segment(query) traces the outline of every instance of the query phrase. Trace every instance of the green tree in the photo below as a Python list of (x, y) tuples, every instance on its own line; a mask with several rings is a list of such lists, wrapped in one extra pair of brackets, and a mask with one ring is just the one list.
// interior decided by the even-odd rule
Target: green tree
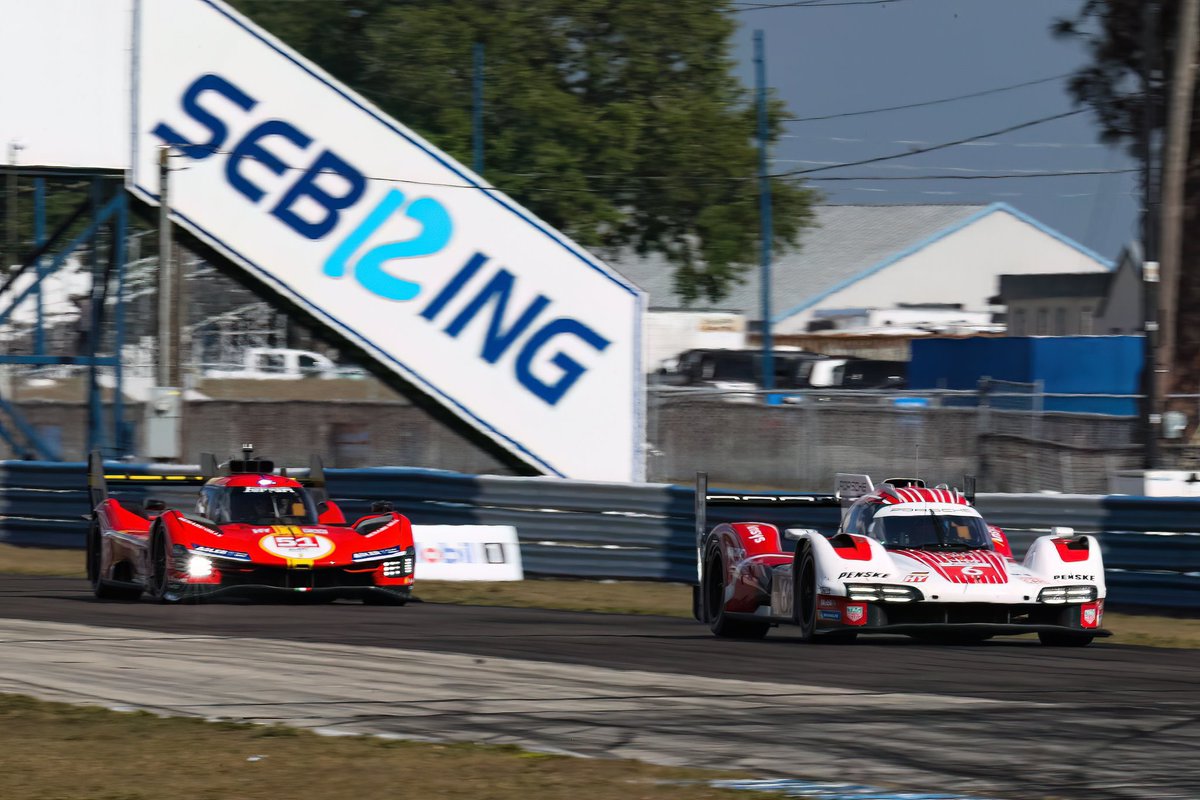
[[(720, 300), (758, 254), (759, 230), (755, 113), (749, 92), (733, 77), (729, 42), (736, 27), (727, 0), (705, 0), (681, 4), (647, 0), (445, 0), (436, 4), (379, 0), (235, 0), (235, 5), (260, 24), (465, 164), (471, 164), (473, 48), (477, 41), (485, 46), (485, 170), (487, 180), (581, 243), (611, 255), (627, 247), (640, 254), (661, 253), (674, 267), (677, 288), (686, 299)], [(793, 181), (773, 179), (776, 246), (794, 245), (802, 228), (810, 223), (814, 193)], [(783, 105), (775, 101), (770, 112), (772, 138), (779, 136)]]
[[(1146, 54), (1149, 58), (1149, 95), (1153, 108), (1152, 129), (1160, 135), (1165, 127), (1178, 32), (1180, 0), (1160, 0), (1150, 20), (1154, 30), (1145, 31), (1147, 0), (1084, 0), (1077, 14), (1058, 21), (1054, 30), (1060, 35), (1084, 40), (1090, 52), (1092, 60), (1073, 77), (1069, 86), (1077, 102), (1093, 107), (1100, 119), (1106, 141), (1127, 143), (1136, 157), (1143, 158), (1143, 117), (1148, 99), (1140, 79)], [(1200, 390), (1200, 237), (1193, 235), (1200, 224), (1200, 116), (1193, 114), (1185, 193), (1184, 236), (1179, 282), (1175, 356), (1170, 382), (1172, 391), (1193, 393)], [(1200, 102), (1193, 100), (1193, 109), (1200, 112)], [(1144, 44), (1147, 38), (1151, 46), (1148, 55)]]

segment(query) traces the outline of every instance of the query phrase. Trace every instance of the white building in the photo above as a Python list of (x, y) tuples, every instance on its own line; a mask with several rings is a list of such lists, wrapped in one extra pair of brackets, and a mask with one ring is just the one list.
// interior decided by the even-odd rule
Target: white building
[[(959, 306), (965, 320), (1004, 310), (991, 304), (1001, 274), (1108, 272), (1113, 263), (1003, 202), (989, 205), (828, 205), (815, 207), (817, 226), (802, 232), (799, 247), (780, 254), (772, 264), (772, 330), (778, 334), (804, 333), (820, 313), (848, 309), (894, 309), (900, 306)], [(618, 261), (613, 265), (649, 293), (651, 314), (688, 308), (673, 288), (673, 269), (658, 257)], [(757, 330), (761, 319), (759, 270), (754, 267), (720, 304), (722, 308), (745, 313), (751, 331)], [(920, 323), (906, 314), (907, 327)], [(925, 321), (938, 322), (941, 313)]]

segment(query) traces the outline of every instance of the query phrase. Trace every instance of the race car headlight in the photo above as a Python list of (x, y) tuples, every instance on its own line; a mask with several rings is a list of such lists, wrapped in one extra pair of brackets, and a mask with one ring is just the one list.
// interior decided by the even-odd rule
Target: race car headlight
[(190, 578), (206, 578), (211, 576), (213, 572), (213, 563), (208, 557), (192, 554), (187, 562), (186, 569), (187, 573)]
[(1096, 600), (1098, 595), (1097, 587), (1090, 585), (1074, 585), (1067, 586), (1048, 587), (1040, 591), (1037, 602), (1051, 604), (1082, 603)]
[(413, 560), (410, 556), (399, 560), (386, 561), (382, 564), (384, 577), (400, 577), (406, 575), (411, 574), (413, 566)]
[(846, 586), (848, 599), (855, 601), (880, 602), (909, 602), (922, 600), (923, 596), (920, 591), (912, 587), (878, 584), (850, 584)]

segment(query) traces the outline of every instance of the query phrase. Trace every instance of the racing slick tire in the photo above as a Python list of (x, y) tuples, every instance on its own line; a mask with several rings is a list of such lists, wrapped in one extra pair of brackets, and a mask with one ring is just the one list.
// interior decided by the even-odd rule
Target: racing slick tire
[(761, 639), (765, 637), (770, 627), (770, 623), (757, 621), (730, 618), (726, 613), (724, 607), (724, 585), (722, 577), (725, 573), (722, 554), (716, 546), (710, 548), (703, 577), (704, 581), (703, 601), (706, 605), (712, 633), (719, 638), (748, 639)]
[(1038, 632), (1038, 638), (1042, 645), (1054, 647), (1081, 647), (1089, 645), (1093, 641), (1094, 636), (1090, 634), (1080, 634), (1060, 632)]
[(793, 574), (793, 619), (799, 630), (799, 637), (802, 642), (811, 642), (814, 638), (816, 627), (817, 586), (815, 562), (809, 541), (801, 541), (797, 547), (794, 559)]
[(171, 604), (183, 602), (183, 598), (169, 593), (169, 579), (167, 566), (168, 554), (170, 546), (167, 534), (160, 525), (155, 525), (152, 530), (151, 551), (151, 573), (149, 583), (149, 593), (153, 600), (160, 603)]
[(86, 556), (87, 576), (95, 597), (100, 600), (134, 601), (140, 598), (142, 592), (141, 588), (112, 584), (101, 577), (102, 545), (98, 524), (94, 520), (90, 525), (86, 540)]

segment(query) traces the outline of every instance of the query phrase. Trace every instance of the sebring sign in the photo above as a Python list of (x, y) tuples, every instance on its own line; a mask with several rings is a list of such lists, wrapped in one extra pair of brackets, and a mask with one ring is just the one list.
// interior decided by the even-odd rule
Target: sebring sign
[(225, 6), (213, 0), (140, 3), (135, 14), (131, 191), (157, 203), (159, 148), (171, 146), (171, 207), (178, 222), (282, 295), (290, 299), (513, 454), (542, 472), (576, 478), (625, 481), (642, 479), (643, 396), (640, 334), (644, 296), (628, 282), (474, 174)]

